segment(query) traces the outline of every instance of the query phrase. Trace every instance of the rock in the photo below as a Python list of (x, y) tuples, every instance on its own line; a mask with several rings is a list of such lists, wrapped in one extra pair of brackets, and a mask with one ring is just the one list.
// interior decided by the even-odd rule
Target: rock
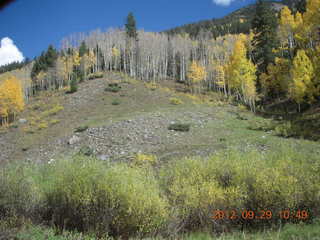
[(27, 123), (27, 120), (25, 119), (19, 119), (19, 121), (17, 121), (21, 124), (23, 124)]
[(98, 159), (104, 161), (108, 160), (109, 158), (109, 156), (107, 155), (101, 155), (97, 156)]
[(73, 136), (69, 139), (68, 144), (71, 145), (75, 144), (79, 142), (80, 142), (81, 138), (80, 140), (80, 137), (76, 136)]

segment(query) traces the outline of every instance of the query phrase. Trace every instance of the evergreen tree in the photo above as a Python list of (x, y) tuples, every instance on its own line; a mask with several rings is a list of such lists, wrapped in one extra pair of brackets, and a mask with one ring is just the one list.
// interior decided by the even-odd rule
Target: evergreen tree
[(126, 34), (127, 32), (127, 37), (137, 39), (137, 34), (136, 21), (134, 16), (132, 12), (130, 12), (127, 17), (126, 24), (125, 23)]
[(274, 62), (275, 55), (272, 49), (276, 49), (278, 47), (277, 30), (277, 20), (275, 11), (271, 7), (265, 0), (258, 0), (255, 15), (252, 24), (253, 30), (255, 35), (252, 41), (252, 45), (254, 46), (253, 53), (253, 59), (258, 68), (259, 73), (265, 72), (267, 68), (268, 64)]
[(58, 53), (55, 48), (51, 45), (49, 45), (48, 49), (45, 55), (45, 62), (48, 68), (49, 67), (53, 67), (58, 56)]
[(78, 88), (78, 82), (77, 75), (78, 74), (74, 73), (72, 74), (72, 78), (70, 82), (70, 89), (69, 93), (72, 93), (77, 92)]
[(82, 42), (79, 49), (79, 56), (81, 57), (85, 55), (88, 51), (85, 41), (82, 41)]

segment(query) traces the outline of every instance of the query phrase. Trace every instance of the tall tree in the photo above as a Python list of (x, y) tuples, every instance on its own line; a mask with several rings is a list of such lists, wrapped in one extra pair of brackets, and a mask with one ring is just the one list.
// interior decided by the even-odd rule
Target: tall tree
[(79, 49), (79, 56), (81, 57), (85, 55), (88, 51), (85, 41), (82, 41), (80, 46)]
[(259, 73), (265, 72), (269, 63), (272, 63), (274, 60), (275, 54), (273, 50), (278, 47), (277, 31), (277, 20), (275, 11), (272, 9), (271, 5), (264, 0), (258, 0), (256, 6), (256, 10), (255, 15), (252, 22), (252, 26), (255, 36), (253, 37), (252, 44), (254, 48), (253, 51), (253, 60), (255, 64), (257, 64)]
[(313, 81), (314, 79), (314, 69), (312, 63), (307, 55), (304, 50), (298, 50), (297, 54), (293, 61), (293, 67), (291, 71), (292, 79), (293, 81), (291, 85), (290, 94), (293, 99), (299, 104), (299, 112), (300, 110), (300, 103), (306, 101), (310, 103), (314, 101), (314, 94), (318, 91)]
[(132, 12), (130, 12), (127, 17), (125, 26), (127, 37), (135, 39), (137, 39), (138, 33), (137, 35), (136, 21), (134, 16)]

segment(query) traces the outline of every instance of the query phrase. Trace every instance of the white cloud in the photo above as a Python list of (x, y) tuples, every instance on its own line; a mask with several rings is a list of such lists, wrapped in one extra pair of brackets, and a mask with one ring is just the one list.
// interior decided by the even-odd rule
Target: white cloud
[(225, 6), (229, 6), (232, 1), (235, 1), (233, 0), (213, 0), (213, 3), (217, 4), (215, 5)]
[(3, 38), (2, 38), (0, 46), (0, 66), (8, 64), (16, 61), (20, 62), (24, 60), (23, 54), (20, 51), (11, 39), (7, 37)]

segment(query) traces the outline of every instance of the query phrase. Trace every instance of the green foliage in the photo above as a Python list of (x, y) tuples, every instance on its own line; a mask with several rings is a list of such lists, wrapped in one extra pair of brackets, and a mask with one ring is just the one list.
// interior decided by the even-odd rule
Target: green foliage
[(114, 105), (120, 105), (121, 103), (119, 99), (114, 99), (111, 104)]
[(94, 152), (94, 150), (88, 146), (84, 146), (80, 148), (79, 153), (80, 155), (89, 156), (93, 156)]
[(36, 166), (29, 166), (21, 164), (10, 164), (12, 165), (2, 166), (0, 172), (0, 219), (17, 216), (33, 217), (35, 212), (39, 206), (39, 204), (41, 197), (39, 190), (33, 177), (33, 172), (32, 168)]
[(89, 50), (86, 45), (85, 41), (82, 41), (80, 46), (79, 49), (79, 56), (81, 57), (85, 55), (88, 51)]
[(105, 88), (105, 91), (109, 92), (113, 92), (115, 93), (120, 91), (121, 90), (121, 86), (117, 83), (110, 83), (109, 82), (108, 87)]
[(188, 132), (190, 129), (190, 124), (178, 123), (173, 123), (175, 124), (170, 124), (168, 128), (168, 130), (180, 131), (184, 132)]
[(92, 73), (88, 75), (88, 79), (90, 80), (99, 78), (103, 78), (104, 77), (104, 73), (102, 72), (94, 72), (96, 73)]
[(36, 58), (32, 69), (31, 72), (31, 77), (34, 81), (38, 73), (42, 72), (40, 71), (44, 71), (44, 72), (48, 70), (48, 68), (53, 67), (58, 57), (58, 53), (55, 48), (51, 45), (50, 44), (46, 52), (41, 52), (43, 53), (39, 56), (41, 57)]
[(132, 12), (130, 12), (127, 17), (125, 26), (127, 37), (130, 38), (137, 39), (138, 35), (137, 33), (136, 22), (135, 18)]
[(253, 17), (255, 10), (255, 5), (249, 5), (238, 10), (222, 18), (216, 19), (206, 20), (188, 24), (164, 31), (170, 35), (188, 33), (192, 38), (200, 38), (207, 34), (207, 35), (211, 36), (215, 38), (229, 34), (238, 34), (242, 33), (247, 34), (250, 32), (251, 26), (251, 21)]
[[(299, 210), (305, 209), (310, 213), (319, 211), (317, 205), (320, 200), (318, 194), (320, 187), (317, 183), (320, 179), (319, 174), (320, 166), (316, 156), (306, 156), (290, 148), (284, 148), (276, 153), (268, 152), (268, 154), (262, 154), (256, 151), (248, 152), (230, 151), (218, 153), (206, 160), (190, 158), (173, 162), (163, 167), (160, 174), (162, 186), (168, 193), (168, 197), (172, 206), (175, 206), (178, 224), (184, 224), (187, 229), (193, 226), (200, 228), (207, 227), (211, 224), (210, 218), (214, 210), (218, 209), (222, 210), (233, 209), (240, 213), (244, 209), (249, 208), (255, 211), (266, 209), (270, 210), (275, 214), (284, 209)], [(280, 220), (276, 214), (269, 223)]]
[[(318, 155), (311, 152), (302, 152), (291, 147), (283, 147), (279, 152), (267, 152), (228, 150), (216, 153), (208, 159), (194, 158), (180, 159), (165, 163), (154, 171), (151, 166), (156, 163), (155, 156), (140, 154), (133, 164), (117, 163), (108, 163), (78, 154), (70, 159), (57, 160), (40, 166), (21, 164), (4, 166), (0, 172), (0, 217), (8, 219), (34, 218), (38, 222), (49, 222), (61, 229), (74, 229), (86, 232), (94, 232), (100, 236), (107, 233), (115, 237), (122, 237), (152, 235), (161, 232), (182, 232), (189, 230), (211, 229), (214, 210), (235, 210), (239, 215), (244, 209), (256, 211), (268, 209), (273, 212), (274, 217), (267, 222), (271, 224), (279, 221), (278, 212), (286, 209), (295, 210), (307, 210), (312, 218), (318, 216), (320, 200), (319, 194), (320, 190), (320, 167)], [(289, 225), (280, 233), (281, 239), (289, 239), (290, 234), (298, 236), (309, 233), (313, 237), (319, 230), (319, 223), (312, 226), (302, 225)], [(25, 232), (24, 239), (41, 239), (45, 232), (54, 240), (53, 232), (34, 227), (34, 230)], [(225, 219), (219, 226), (231, 227), (234, 223)], [(205, 239), (205, 234), (194, 235), (194, 239)], [(262, 221), (251, 221), (251, 226), (258, 226)], [(248, 220), (240, 220), (235, 223), (245, 225)]]
[(72, 159), (64, 160), (55, 163), (45, 170), (46, 179), (43, 183), (47, 209), (46, 215), (49, 221), (53, 221), (60, 227), (76, 228), (82, 230), (111, 231), (114, 235), (153, 232), (161, 226), (167, 217), (167, 203), (160, 194), (156, 179), (149, 173), (142, 169), (127, 166), (120, 164), (107, 168), (103, 163), (93, 159), (78, 156)]
[(252, 43), (254, 47), (253, 52), (254, 59), (254, 63), (258, 65), (259, 72), (266, 72), (268, 64), (273, 63), (275, 55), (272, 50), (277, 48), (279, 44), (277, 37), (277, 26), (278, 24), (275, 11), (272, 9), (270, 4), (267, 4), (267, 0), (259, 0), (257, 3), (255, 15), (252, 21), (252, 28), (255, 34)]
[(76, 134), (78, 132), (83, 132), (87, 130), (89, 128), (88, 125), (82, 125), (84, 126), (80, 126), (75, 129)]
[[(83, 235), (82, 233), (71, 232), (65, 231), (60, 235), (58, 235), (56, 230), (50, 228), (46, 228), (41, 226), (35, 226), (31, 225), (21, 231), (16, 235), (16, 239), (19, 240), (31, 240), (29, 239), (36, 240), (44, 240), (42, 239), (51, 240), (96, 240), (96, 238), (92, 236), (87, 235)], [(106, 237), (105, 238), (101, 238), (101, 240), (106, 240), (110, 238)]]
[(78, 82), (77, 78), (75, 74), (74, 75), (73, 73), (72, 78), (70, 82), (70, 91), (69, 89), (68, 93), (73, 93), (77, 92), (78, 88)]
[(267, 131), (274, 130), (276, 123), (269, 119), (253, 119), (255, 120), (250, 120), (249, 123), (248, 129), (254, 130)]
[(0, 73), (3, 73), (23, 68), (25, 66), (30, 63), (30, 61), (27, 57), (24, 61), (20, 62), (14, 62), (0, 66)]

